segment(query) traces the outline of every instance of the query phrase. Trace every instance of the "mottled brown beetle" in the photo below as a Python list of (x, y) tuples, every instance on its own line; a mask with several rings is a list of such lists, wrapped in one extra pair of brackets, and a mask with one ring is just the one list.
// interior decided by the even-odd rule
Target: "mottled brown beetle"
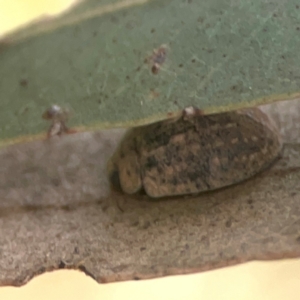
[(147, 195), (154, 198), (190, 194), (213, 190), (234, 184), (247, 179), (265, 169), (280, 155), (282, 144), (280, 136), (272, 121), (258, 108), (242, 109), (237, 111), (208, 115), (201, 115), (200, 111), (192, 108), (187, 108), (181, 117), (172, 121), (168, 120), (131, 129), (125, 136), (118, 148), (108, 163), (108, 172), (112, 185), (128, 194), (132, 194), (144, 189)]

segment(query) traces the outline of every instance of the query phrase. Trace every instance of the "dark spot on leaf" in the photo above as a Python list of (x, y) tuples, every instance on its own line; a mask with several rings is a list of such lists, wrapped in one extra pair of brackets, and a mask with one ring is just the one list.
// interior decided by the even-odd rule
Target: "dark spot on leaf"
[(274, 12), (273, 17), (277, 17), (277, 14), (275, 13)]
[(298, 5), (294, 6), (297, 8), (295, 9), (299, 9), (300, 6)]
[(231, 90), (235, 90), (236, 88), (236, 86), (232, 86), (231, 89)]
[(183, 64), (179, 64), (179, 67), (182, 68), (183, 66)]
[(97, 32), (95, 30), (93, 33), (94, 38), (95, 37), (97, 36)]
[(155, 28), (152, 28), (151, 31), (151, 33), (154, 33), (155, 32)]
[(151, 71), (153, 74), (158, 74), (159, 70), (159, 66), (157, 66), (156, 64), (152, 66)]
[(263, 244), (266, 244), (271, 243), (275, 241), (275, 238), (273, 237), (267, 237), (265, 238), (264, 238), (261, 240)]
[(28, 86), (28, 81), (25, 79), (21, 79), (19, 83), (21, 85), (19, 86), (26, 87)]
[(60, 208), (63, 210), (67, 212), (74, 211), (75, 208), (70, 205), (64, 205)]
[(52, 178), (51, 181), (52, 185), (56, 187), (58, 187), (60, 184), (61, 183), (59, 179), (57, 178)]
[(140, 227), (145, 230), (149, 228), (151, 225), (149, 221), (147, 221)]
[(228, 56), (225, 54), (223, 54), (223, 57), (226, 58)]
[(126, 172), (127, 176), (131, 176), (131, 172), (128, 170), (126, 170)]
[(118, 18), (116, 16), (112, 16), (111, 15), (110, 20), (112, 23), (117, 23), (118, 22)]
[(283, 55), (280, 57), (283, 59), (285, 59), (285, 56)]
[(129, 75), (127, 75), (126, 78), (128, 81), (130, 79)]
[(230, 219), (226, 221), (225, 226), (228, 228), (230, 228), (232, 224), (232, 220)]
[(106, 212), (109, 207), (108, 205), (103, 205), (102, 207), (102, 211), (105, 212)]
[(139, 221), (136, 221), (132, 223), (132, 227), (133, 226), (135, 227), (139, 225)]
[(201, 240), (200, 238), (201, 243), (205, 243), (206, 242), (207, 244), (208, 240), (208, 237), (205, 235), (201, 236)]
[(253, 202), (253, 200), (252, 199), (248, 199), (247, 202), (248, 204), (252, 204)]
[(267, 32), (267, 28), (265, 28), (264, 27), (263, 32)]
[(299, 31), (300, 31), (300, 27), (297, 27), (296, 30)]
[(191, 62), (194, 63), (197, 61), (194, 59), (192, 59)]
[(146, 247), (142, 247), (141, 246), (140, 251), (142, 251), (146, 250)]

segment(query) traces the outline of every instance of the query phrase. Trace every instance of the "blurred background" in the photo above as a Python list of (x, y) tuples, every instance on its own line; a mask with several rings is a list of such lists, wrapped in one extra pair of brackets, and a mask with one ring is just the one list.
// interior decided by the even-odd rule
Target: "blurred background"
[[(49, 273), (37, 277), (21, 288), (11, 287), (0, 287), (0, 300), (35, 300), (39, 299), (52, 300), (56, 299), (73, 300), (81, 299), (90, 300), (101, 299), (105, 300), (130, 299), (141, 299), (145, 300), (152, 299), (176, 300), (181, 299), (189, 300), (196, 299), (225, 299), (238, 299), (275, 300), (279, 299), (300, 300), (300, 260), (283, 260), (272, 262), (253, 262), (241, 265), (198, 274), (179, 276), (173, 276), (157, 279), (142, 281), (134, 281), (100, 285), (79, 271), (62, 270)], [(35, 19), (57, 14), (71, 7), (74, 1), (70, 0), (54, 0), (50, 1), (42, 0), (0, 0), (0, 37)]]

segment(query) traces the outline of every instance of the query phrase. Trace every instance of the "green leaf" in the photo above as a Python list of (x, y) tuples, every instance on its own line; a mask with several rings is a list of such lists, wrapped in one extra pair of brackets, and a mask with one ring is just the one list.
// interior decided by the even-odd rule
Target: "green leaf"
[[(299, 81), (300, 77), (300, 9), (298, 0), (248, 1), (244, 0), (234, 1), (213, 0), (209, 1), (157, 0), (91, 1), (86, 0), (69, 12), (53, 20), (36, 24), (7, 37), (0, 50), (0, 139), (5, 143), (37, 137), (44, 133), (49, 125), (41, 117), (46, 108), (54, 104), (70, 108), (74, 112), (69, 125), (84, 130), (91, 128), (101, 128), (139, 125), (178, 115), (184, 107), (192, 105), (199, 107), (206, 114), (285, 99), (293, 99), (300, 95)], [(153, 74), (149, 58), (160, 45), (166, 45), (166, 56), (157, 74)]]

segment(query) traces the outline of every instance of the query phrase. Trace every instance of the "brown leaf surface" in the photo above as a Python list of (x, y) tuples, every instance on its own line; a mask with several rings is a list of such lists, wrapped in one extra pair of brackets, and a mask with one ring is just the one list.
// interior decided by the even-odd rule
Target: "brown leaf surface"
[[(300, 144), (285, 144), (283, 156), (271, 169), (244, 183), (212, 193), (203, 194), (195, 197), (177, 198), (156, 201), (150, 200), (145, 196), (128, 197), (110, 190), (105, 173), (105, 164), (123, 133), (123, 130), (111, 130), (94, 133), (85, 133), (9, 147), (0, 151), (0, 285), (22, 285), (36, 275), (46, 271), (61, 268), (75, 268), (83, 270), (99, 282), (108, 282), (124, 280), (150, 278), (168, 275), (203, 271), (256, 259), (276, 259), (300, 256)], [(289, 134), (299, 137), (299, 131), (291, 130), (290, 121), (296, 130), (299, 126), (289, 112), (291, 106), (296, 110), (300, 103), (295, 101), (284, 109), (275, 106), (263, 108), (273, 116), (278, 116), (286, 122), (279, 122), (286, 141), (290, 142)]]

